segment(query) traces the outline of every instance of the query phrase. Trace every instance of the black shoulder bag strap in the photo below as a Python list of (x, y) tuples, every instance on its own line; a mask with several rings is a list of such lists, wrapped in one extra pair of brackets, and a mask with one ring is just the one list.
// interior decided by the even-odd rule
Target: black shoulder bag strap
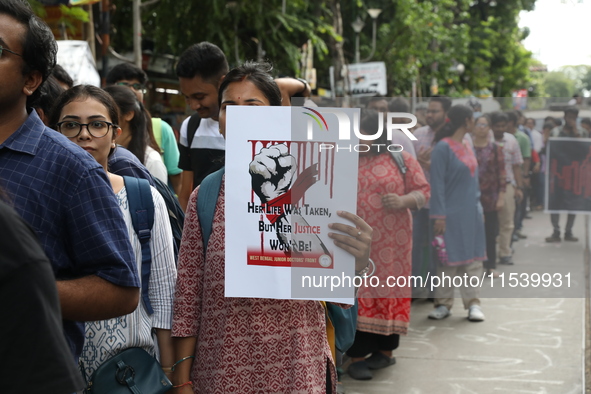
[(187, 132), (188, 148), (191, 149), (193, 140), (200, 124), (201, 119), (197, 113), (194, 113), (190, 118), (187, 127)]
[(394, 161), (397, 165), (401, 174), (402, 174), (404, 180), (405, 182), (406, 177), (407, 167), (404, 161), (404, 159), (401, 151), (398, 151), (394, 152), (390, 152), (392, 157)]

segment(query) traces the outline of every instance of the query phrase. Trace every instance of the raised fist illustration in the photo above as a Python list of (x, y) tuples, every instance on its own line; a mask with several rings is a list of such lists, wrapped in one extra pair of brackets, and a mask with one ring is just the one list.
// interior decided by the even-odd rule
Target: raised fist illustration
[(290, 187), (294, 178), (296, 169), (296, 159), (290, 155), (286, 144), (278, 144), (269, 147), (261, 149), (250, 164), (249, 169), (252, 179), (252, 187), (254, 191), (263, 203), (273, 199), (282, 194), (286, 193)]

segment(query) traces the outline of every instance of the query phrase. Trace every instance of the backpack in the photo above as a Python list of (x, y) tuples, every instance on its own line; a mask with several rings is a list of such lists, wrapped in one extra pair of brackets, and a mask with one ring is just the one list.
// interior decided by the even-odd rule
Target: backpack
[(168, 185), (157, 178), (153, 176), (154, 186), (161, 196), (162, 196), (167, 208), (169, 220), (172, 229), (174, 252), (175, 262), (178, 262), (178, 254), (182, 237), (182, 233), (184, 224), (185, 214), (180, 205), (174, 193)]
[(200, 186), (199, 193), (197, 199), (197, 213), (201, 227), (203, 236), (204, 256), (206, 255), (207, 244), (212, 231), (213, 220), (218, 197), (221, 186), (222, 178), (225, 172), (225, 167), (223, 167), (204, 178)]
[(344, 353), (353, 345), (355, 338), (357, 324), (358, 308), (358, 303), (356, 298), (354, 305), (348, 309), (344, 309), (338, 306), (328, 302), (325, 303), (327, 315), (334, 329), (335, 345), (336, 349), (343, 353)]
[(149, 298), (149, 281), (152, 257), (150, 248), (151, 232), (154, 222), (154, 204), (149, 182), (144, 179), (123, 176), (127, 192), (128, 204), (134, 230), (140, 240), (142, 257), (141, 272), (141, 298), (150, 316), (153, 312)]

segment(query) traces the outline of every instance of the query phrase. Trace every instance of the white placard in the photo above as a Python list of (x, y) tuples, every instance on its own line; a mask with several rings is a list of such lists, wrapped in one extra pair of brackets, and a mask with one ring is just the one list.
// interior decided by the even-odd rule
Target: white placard
[[(356, 213), (358, 156), (355, 150), (358, 140), (353, 131), (354, 121), (358, 122), (358, 109), (289, 107), (262, 107), (232, 106), (227, 108), (225, 192), (226, 242), (225, 295), (229, 297), (324, 300), (353, 304), (354, 286), (331, 288), (331, 284), (315, 287), (310, 284), (318, 282), (319, 277), (344, 276), (354, 277), (354, 257), (336, 246), (328, 236), (328, 223), (348, 222), (337, 216), (337, 209)], [(302, 283), (309, 276), (310, 281)]]
[(88, 42), (76, 40), (57, 40), (58, 48), (57, 61), (68, 73), (74, 81), (74, 85), (87, 84), (100, 87), (101, 83), (100, 77), (96, 69), (95, 63)]
[(387, 86), (386, 67), (384, 62), (371, 62), (367, 63), (348, 64), (348, 72), (350, 84), (350, 91), (352, 96), (356, 97), (380, 95), (385, 96), (387, 93)]

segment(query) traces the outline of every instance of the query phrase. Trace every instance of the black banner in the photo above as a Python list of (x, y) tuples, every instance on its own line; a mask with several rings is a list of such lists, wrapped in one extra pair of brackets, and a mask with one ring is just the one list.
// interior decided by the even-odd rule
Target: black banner
[(552, 138), (548, 141), (546, 161), (546, 210), (552, 212), (566, 211), (591, 213), (591, 138)]

